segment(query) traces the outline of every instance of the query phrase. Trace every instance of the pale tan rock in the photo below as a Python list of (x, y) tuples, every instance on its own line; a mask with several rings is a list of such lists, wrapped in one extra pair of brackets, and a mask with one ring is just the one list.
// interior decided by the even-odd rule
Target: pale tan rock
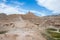
[[(18, 29), (20, 30), (16, 29), (18, 30), (11, 31), (5, 34), (7, 38), (5, 39), (16, 40), (46, 40), (38, 31), (30, 30), (26, 29), (28, 30), (22, 29), (23, 30)], [(5, 38), (4, 36), (3, 38)]]
[[(19, 15), (19, 17), (15, 15), (14, 17), (12, 14), (12, 19), (10, 15), (9, 17), (10, 19), (6, 21), (5, 19), (5, 21), (1, 21), (1, 25), (3, 26), (0, 26), (1, 30), (0, 28), (0, 31), (8, 31), (8, 32), (1, 34), (0, 35), (0, 40), (46, 40), (44, 36), (42, 35), (41, 34), (39, 29), (38, 26), (29, 21), (25, 20), (23, 20)], [(2, 27), (2, 28), (1, 29), (1, 27)]]

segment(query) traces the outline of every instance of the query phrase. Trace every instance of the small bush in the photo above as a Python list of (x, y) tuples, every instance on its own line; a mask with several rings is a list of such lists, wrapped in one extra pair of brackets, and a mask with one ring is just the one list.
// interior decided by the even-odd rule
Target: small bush
[(4, 34), (8, 31), (1, 31), (0, 34)]

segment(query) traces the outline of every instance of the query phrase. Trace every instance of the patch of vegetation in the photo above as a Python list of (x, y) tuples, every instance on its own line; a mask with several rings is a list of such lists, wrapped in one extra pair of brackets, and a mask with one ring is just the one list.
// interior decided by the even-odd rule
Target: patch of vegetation
[(60, 28), (59, 31), (60, 33)]
[[(60, 32), (57, 32), (57, 29), (54, 29), (48, 28), (46, 31), (48, 35), (46, 36), (48, 36), (47, 40), (60, 40)], [(59, 31), (60, 31), (60, 30), (59, 29)]]
[(57, 31), (57, 29), (49, 28), (46, 30), (51, 31)]
[(4, 34), (8, 31), (1, 31), (0, 34)]
[(56, 32), (49, 32), (50, 35), (54, 38), (60, 38), (60, 33)]

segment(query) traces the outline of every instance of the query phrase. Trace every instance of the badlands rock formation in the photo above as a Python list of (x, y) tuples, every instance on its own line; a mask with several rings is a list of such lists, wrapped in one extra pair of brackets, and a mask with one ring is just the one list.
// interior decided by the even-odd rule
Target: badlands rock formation
[(45, 29), (53, 27), (51, 28), (59, 28), (60, 24), (60, 16), (56, 15), (58, 16), (51, 16), (39, 17), (34, 15), (33, 13), (29, 12), (28, 13), (23, 15), (24, 14), (11, 14), (13, 15), (0, 14), (0, 40), (48, 40), (45, 38), (47, 37), (41, 34), (44, 33), (45, 33)]
[[(14, 15), (6, 15), (6, 17), (5, 16), (3, 16), (0, 18), (0, 40), (46, 40), (45, 37), (40, 33), (40, 31), (37, 25), (34, 24), (28, 20), (23, 20), (21, 16), (19, 16), (17, 14), (14, 14)], [(1, 19), (3, 17), (3, 19)], [(7, 18), (5, 19), (5, 18)], [(4, 15), (4, 14), (3, 14)]]

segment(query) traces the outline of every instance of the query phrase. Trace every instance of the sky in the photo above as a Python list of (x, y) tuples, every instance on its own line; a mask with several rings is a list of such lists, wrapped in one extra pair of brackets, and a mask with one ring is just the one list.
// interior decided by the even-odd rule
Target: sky
[(58, 14), (60, 14), (60, 0), (0, 0), (0, 13), (13, 14), (25, 14), (30, 11), (31, 12), (38, 16), (42, 16), (51, 15), (55, 14), (53, 15)]

